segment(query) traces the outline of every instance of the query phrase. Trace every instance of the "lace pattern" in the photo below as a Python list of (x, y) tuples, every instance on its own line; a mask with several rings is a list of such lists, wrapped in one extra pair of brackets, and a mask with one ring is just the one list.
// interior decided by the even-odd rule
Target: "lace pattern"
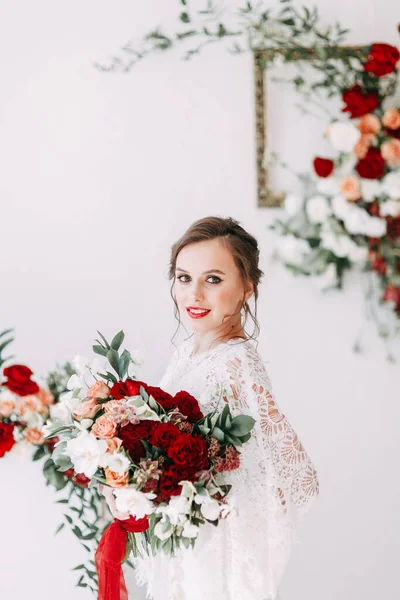
[(256, 421), (250, 441), (241, 449), (241, 467), (224, 475), (225, 480), (233, 485), (231, 492), (238, 510), (238, 515), (219, 523), (218, 528), (208, 524), (201, 529), (194, 550), (186, 551), (174, 558), (158, 557), (135, 560), (137, 583), (141, 585), (147, 584), (147, 598), (154, 600), (279, 600), (279, 584), (294, 545), (299, 542), (296, 535), (297, 527), (319, 493), (318, 475), (298, 436), (280, 409), (273, 394), (270, 380), (260, 357), (252, 342), (232, 339), (193, 357), (193, 338), (188, 338), (178, 347), (158, 385), (172, 394), (185, 389), (198, 399), (203, 411), (222, 410), (225, 403), (229, 403), (233, 414), (250, 414)]

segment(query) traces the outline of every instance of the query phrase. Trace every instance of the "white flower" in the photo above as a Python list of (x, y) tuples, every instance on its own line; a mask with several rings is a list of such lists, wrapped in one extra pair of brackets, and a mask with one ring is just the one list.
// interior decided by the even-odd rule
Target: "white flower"
[(325, 178), (319, 178), (316, 183), (316, 187), (318, 192), (332, 196), (338, 193), (339, 189), (339, 183), (338, 179), (332, 176)]
[(121, 453), (107, 455), (106, 460), (107, 465), (110, 470), (119, 474), (124, 474), (129, 468), (131, 463), (127, 456)]
[(203, 516), (207, 519), (211, 521), (217, 520), (219, 516), (221, 511), (221, 507), (219, 502), (215, 499), (211, 497), (207, 497), (203, 502), (202, 501), (200, 510)]
[(197, 536), (199, 532), (199, 527), (195, 525), (188, 520), (188, 521), (185, 522), (184, 527), (182, 532), (182, 536), (188, 538), (197, 538)]
[(338, 219), (343, 220), (347, 217), (351, 209), (350, 203), (341, 195), (336, 195), (331, 202), (333, 212)]
[(359, 141), (361, 133), (355, 126), (349, 123), (335, 122), (328, 127), (327, 136), (334, 147), (339, 151), (348, 153), (352, 151), (356, 143)]
[(381, 183), (377, 180), (372, 180), (361, 178), (360, 181), (362, 198), (367, 202), (371, 202), (377, 197), (381, 194)]
[(351, 244), (349, 244), (348, 255), (349, 260), (356, 263), (364, 263), (368, 258), (368, 248), (364, 246), (359, 246), (350, 239)]
[(320, 275), (312, 277), (311, 279), (318, 289), (325, 290), (337, 286), (339, 281), (335, 264), (330, 262), (325, 272)]
[(40, 413), (34, 412), (26, 412), (23, 418), (28, 427), (33, 428), (40, 430), (43, 426), (45, 422), (44, 417)]
[(383, 216), (389, 216), (396, 217), (400, 216), (400, 199), (398, 200), (387, 200), (383, 203), (380, 206), (380, 214)]
[(304, 258), (311, 253), (311, 249), (309, 245), (305, 240), (297, 238), (290, 234), (279, 237), (277, 244), (277, 249), (280, 256), (285, 262), (290, 263), (294, 265), (298, 265), (302, 264)]
[(104, 456), (107, 449), (107, 442), (104, 440), (98, 440), (90, 433), (86, 431), (82, 431), (76, 438), (72, 439), (67, 442), (67, 450), (74, 468), (77, 473), (82, 473), (90, 479), (104, 460)]
[(117, 488), (113, 492), (116, 499), (116, 506), (119, 511), (123, 513), (128, 513), (138, 519), (143, 518), (154, 511), (154, 507), (150, 499), (155, 498), (155, 494), (146, 494), (132, 487)]
[(174, 530), (174, 528), (171, 524), (169, 520), (167, 519), (162, 518), (156, 525), (154, 528), (154, 534), (161, 540), (165, 540), (169, 538), (172, 534)]
[(307, 215), (310, 221), (317, 224), (324, 222), (331, 213), (331, 209), (328, 201), (325, 197), (321, 196), (314, 196), (307, 201), (306, 205), (306, 209)]
[(286, 195), (284, 202), (284, 208), (286, 212), (290, 217), (294, 216), (302, 210), (304, 205), (304, 197), (294, 193), (290, 193)]
[(394, 171), (389, 173), (382, 179), (381, 183), (382, 191), (392, 198), (396, 199), (400, 199), (400, 171)]
[(142, 398), (140, 395), (131, 397), (126, 401), (126, 405), (135, 408), (135, 412), (136, 416), (140, 419), (147, 420), (160, 421), (160, 418), (155, 411), (152, 410), (149, 406)]
[(372, 216), (368, 221), (365, 233), (371, 237), (375, 237), (379, 238), (386, 234), (387, 228), (387, 224), (386, 220), (381, 218)]
[(59, 402), (54, 404), (50, 405), (50, 416), (52, 420), (56, 419), (62, 422), (62, 423), (66, 423), (70, 422), (71, 418), (70, 419), (71, 412), (65, 402)]

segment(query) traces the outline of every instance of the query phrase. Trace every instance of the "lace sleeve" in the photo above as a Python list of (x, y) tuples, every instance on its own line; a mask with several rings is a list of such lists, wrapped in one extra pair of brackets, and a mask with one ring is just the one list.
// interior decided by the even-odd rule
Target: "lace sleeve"
[(246, 529), (252, 528), (252, 535), (247, 539), (241, 532), (241, 527), (237, 527), (235, 542), (242, 555), (247, 555), (248, 568), (253, 568), (253, 577), (258, 577), (261, 585), (267, 586), (273, 599), (294, 545), (299, 542), (296, 531), (313, 501), (319, 494), (319, 482), (317, 472), (296, 432), (280, 409), (273, 395), (270, 380), (261, 359), (253, 346), (245, 346), (241, 351), (236, 350), (226, 357), (224, 368), (224, 401), (229, 403), (234, 414), (250, 414), (256, 421), (250, 441), (241, 448), (241, 465), (237, 472), (232, 472), (231, 482), (238, 500), (239, 520), (248, 522)]
[(269, 464), (260, 465), (265, 467), (269, 466), (270, 475), (276, 485), (282, 506), (290, 509), (297, 523), (301, 521), (314, 499), (319, 495), (319, 479), (315, 468), (296, 432), (280, 409), (272, 392), (272, 386), (263, 364), (253, 348), (246, 348), (247, 361), (236, 356), (228, 360), (226, 366), (229, 384), (228, 396), (224, 400), (229, 401), (236, 414), (250, 412), (256, 421), (253, 433), (253, 437), (262, 448), (264, 461)]

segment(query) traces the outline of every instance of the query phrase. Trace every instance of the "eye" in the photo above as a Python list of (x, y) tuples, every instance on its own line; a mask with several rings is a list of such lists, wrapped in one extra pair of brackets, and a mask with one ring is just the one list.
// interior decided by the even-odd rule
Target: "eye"
[[(212, 283), (213, 285), (216, 284), (217, 284), (221, 282), (221, 280), (219, 277), (215, 276), (209, 276), (208, 279), (214, 279), (218, 281), (209, 282)], [(186, 279), (184, 282), (181, 278), (184, 277), (188, 277), (189, 279), (191, 278), (187, 275), (181, 275), (176, 278), (183, 283), (187, 283)]]

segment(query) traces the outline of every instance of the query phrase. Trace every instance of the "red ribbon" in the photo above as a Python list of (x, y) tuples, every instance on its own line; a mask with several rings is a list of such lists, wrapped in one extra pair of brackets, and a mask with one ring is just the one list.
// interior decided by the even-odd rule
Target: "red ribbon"
[(98, 600), (128, 600), (128, 594), (121, 565), (126, 553), (127, 532), (142, 532), (148, 529), (149, 525), (147, 517), (140, 519), (136, 519), (132, 516), (126, 520), (120, 520), (116, 519), (107, 527), (102, 536), (95, 554), (95, 561), (99, 584)]

